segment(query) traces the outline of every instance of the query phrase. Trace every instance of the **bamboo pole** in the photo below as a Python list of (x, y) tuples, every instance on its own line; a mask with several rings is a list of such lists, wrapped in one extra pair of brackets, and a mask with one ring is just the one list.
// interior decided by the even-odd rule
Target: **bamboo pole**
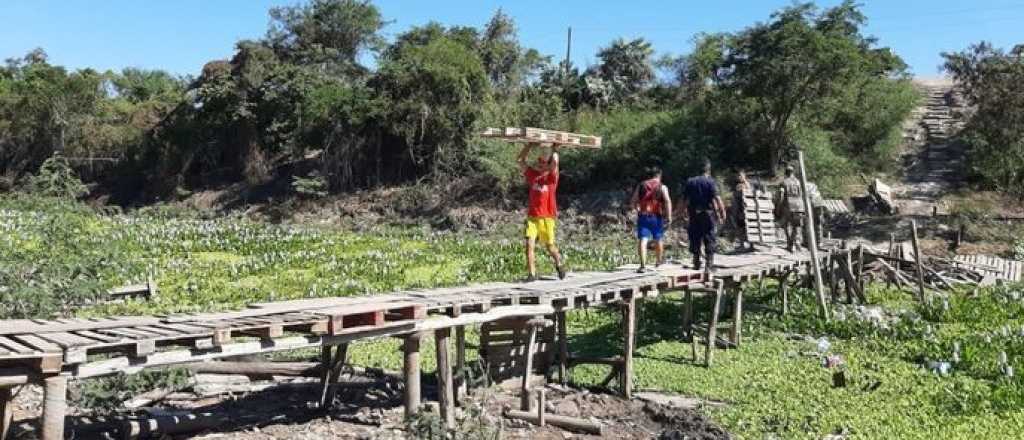
[[(815, 228), (813, 215), (807, 215), (806, 230), (809, 241), (809, 249), (811, 256), (811, 263), (814, 279), (816, 293), (821, 315), (825, 320), (829, 320), (829, 312), (825, 297), (822, 277), (815, 233)], [(803, 201), (805, 212), (812, 213), (812, 207), (809, 195), (807, 191), (807, 180), (803, 152), (798, 150), (798, 157), (800, 176), (800, 181)]]

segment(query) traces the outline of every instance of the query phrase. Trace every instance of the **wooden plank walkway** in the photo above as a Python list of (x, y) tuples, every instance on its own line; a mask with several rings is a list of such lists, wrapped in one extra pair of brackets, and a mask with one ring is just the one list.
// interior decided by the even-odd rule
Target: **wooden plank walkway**
[[(148, 368), (295, 349), (342, 346), (351, 342), (391, 336), (406, 338), (406, 380), (418, 379), (419, 337), (431, 331), (440, 333), (514, 317), (563, 316), (567, 311), (597, 306), (618, 306), (632, 319), (635, 301), (658, 296), (660, 292), (706, 284), (703, 272), (670, 263), (652, 272), (638, 274), (631, 265), (607, 272), (577, 272), (562, 280), (550, 279), (529, 283), (491, 283), (448, 288), (403, 291), (369, 296), (316, 298), (253, 304), (242, 310), (204, 314), (48, 320), (0, 320), (0, 388), (31, 382), (45, 383), (48, 401), (52, 392), (62, 396), (66, 381), (122, 373), (135, 373)], [(769, 249), (745, 254), (717, 256), (714, 278), (730, 285), (803, 270), (811, 263), (809, 254)], [(627, 344), (621, 370), (626, 396), (630, 391), (632, 342)], [(849, 251), (834, 249), (820, 254), (823, 261), (832, 253)], [(61, 438), (52, 432), (43, 439)]]

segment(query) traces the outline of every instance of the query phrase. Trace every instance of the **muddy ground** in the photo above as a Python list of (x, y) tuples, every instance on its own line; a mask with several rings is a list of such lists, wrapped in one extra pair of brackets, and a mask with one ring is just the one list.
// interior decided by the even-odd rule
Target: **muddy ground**
[[(424, 415), (411, 427), (404, 423), (401, 381), (391, 380), (348, 378), (348, 386), (340, 389), (328, 411), (318, 409), (321, 387), (314, 379), (303, 379), (275, 382), (275, 386), (259, 391), (234, 393), (214, 392), (219, 386), (196, 386), (173, 393), (157, 403), (130, 413), (106, 414), (101, 423), (85, 423), (99, 420), (95, 412), (72, 408), (67, 439), (125, 439), (124, 420), (148, 415), (158, 417), (208, 414), (212, 426), (193, 432), (173, 435), (159, 434), (142, 437), (163, 439), (288, 440), (327, 439), (372, 439), (445, 438), (438, 428), (439, 420), (432, 387), (424, 387)], [(601, 425), (604, 431), (602, 436), (577, 433), (550, 426), (542, 427), (500, 416), (507, 409), (519, 407), (519, 397), (510, 385), (476, 389), (461, 399), (456, 416), (461, 429), (449, 438), (472, 439), (520, 439), (547, 440), (605, 438), (630, 439), (728, 439), (729, 435), (700, 414), (698, 407), (704, 402), (666, 394), (641, 393), (630, 402), (603, 390), (588, 390), (549, 384), (545, 389), (548, 413), (581, 418)], [(38, 438), (41, 388), (25, 387), (16, 400), (14, 439), (33, 440)], [(258, 388), (271, 382), (252, 382), (247, 385)]]

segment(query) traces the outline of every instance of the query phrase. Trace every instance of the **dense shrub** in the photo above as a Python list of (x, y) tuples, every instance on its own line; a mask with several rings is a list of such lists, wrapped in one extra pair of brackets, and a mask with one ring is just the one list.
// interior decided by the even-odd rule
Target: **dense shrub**
[(947, 72), (951, 73), (974, 110), (960, 138), (968, 147), (968, 162), (970, 171), (975, 178), (985, 186), (1024, 196), (1024, 45), (1019, 45), (1008, 53), (983, 41), (961, 52), (942, 54), (946, 60), (944, 67)]

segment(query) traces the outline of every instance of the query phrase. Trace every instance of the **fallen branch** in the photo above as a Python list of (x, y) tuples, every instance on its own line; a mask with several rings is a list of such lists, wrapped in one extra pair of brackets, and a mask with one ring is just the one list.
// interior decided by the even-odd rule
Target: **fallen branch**
[[(556, 426), (568, 430), (600, 436), (603, 436), (603, 425), (583, 419), (544, 413), (545, 424)], [(505, 417), (522, 420), (540, 426), (539, 416), (537, 413), (514, 410), (509, 410), (505, 412)]]

